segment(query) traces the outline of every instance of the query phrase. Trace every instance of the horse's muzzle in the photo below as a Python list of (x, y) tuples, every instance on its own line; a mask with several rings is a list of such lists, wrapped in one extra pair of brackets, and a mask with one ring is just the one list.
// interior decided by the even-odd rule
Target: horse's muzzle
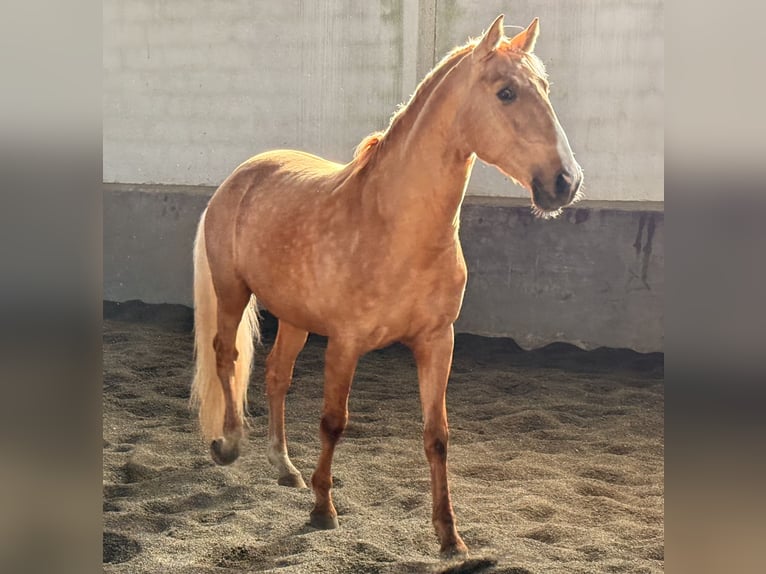
[(582, 183), (583, 176), (579, 167), (576, 167), (573, 171), (565, 170), (560, 171), (557, 175), (551, 186), (547, 189), (541, 180), (535, 176), (532, 181), (532, 196), (534, 204), (541, 209), (545, 211), (553, 211), (570, 204), (574, 199)]

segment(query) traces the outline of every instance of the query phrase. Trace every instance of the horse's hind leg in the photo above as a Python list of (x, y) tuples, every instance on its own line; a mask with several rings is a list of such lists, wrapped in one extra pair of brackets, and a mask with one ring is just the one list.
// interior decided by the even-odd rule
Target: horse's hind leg
[[(217, 332), (213, 342), (216, 355), (216, 370), (223, 390), (225, 405), (223, 428), (223, 437), (213, 441), (211, 445), (211, 455), (215, 462), (222, 465), (230, 464), (239, 457), (239, 445), (244, 433), (244, 423), (242, 409), (242, 398), (235, 379), (235, 365), (238, 355), (236, 344), (237, 331), (245, 309), (250, 299), (250, 292), (243, 283), (218, 285), (217, 304)], [(246, 380), (240, 383), (246, 385)]]
[(338, 527), (337, 512), (332, 501), (331, 490), (332, 484), (331, 465), (335, 447), (343, 432), (348, 420), (348, 397), (359, 354), (353, 345), (331, 338), (328, 342), (325, 359), (325, 373), (324, 402), (320, 428), (322, 448), (317, 466), (312, 477), (312, 485), (315, 495), (315, 506), (310, 515), (310, 523), (314, 528), (329, 529)]
[(308, 332), (295, 327), (280, 320), (276, 341), (266, 361), (266, 390), (269, 406), (269, 441), (267, 457), (270, 462), (279, 472), (278, 485), (305, 488), (306, 485), (300, 473), (294, 466), (288, 456), (285, 432), (285, 396), (291, 383), (295, 360), (307, 340)]
[(453, 329), (451, 324), (448, 328), (418, 339), (411, 345), (417, 365), (424, 424), (424, 448), (430, 466), (432, 497), (432, 521), (440, 541), (442, 555), (447, 557), (468, 551), (457, 531), (455, 517), (450, 497), (447, 474), (448, 427), (446, 405), (446, 390), (451, 364), (454, 341)]

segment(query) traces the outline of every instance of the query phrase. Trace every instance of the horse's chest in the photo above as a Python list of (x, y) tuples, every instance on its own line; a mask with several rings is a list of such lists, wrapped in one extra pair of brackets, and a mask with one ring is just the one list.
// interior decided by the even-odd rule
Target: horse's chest
[(383, 274), (358, 292), (365, 298), (360, 308), (361, 314), (369, 316), (377, 327), (390, 327), (391, 331), (396, 333), (417, 330), (428, 323), (444, 324), (454, 322), (460, 310), (466, 281), (466, 271), (462, 258), (455, 255), (445, 260), (436, 259), (431, 262), (404, 266), (387, 275)]

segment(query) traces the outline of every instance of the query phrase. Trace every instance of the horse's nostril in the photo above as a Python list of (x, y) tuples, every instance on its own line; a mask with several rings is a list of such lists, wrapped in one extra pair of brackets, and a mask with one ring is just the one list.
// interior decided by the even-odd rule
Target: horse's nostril
[(572, 185), (572, 177), (567, 171), (563, 171), (558, 174), (556, 181), (555, 188), (556, 196), (560, 198), (560, 197), (564, 197), (569, 195)]

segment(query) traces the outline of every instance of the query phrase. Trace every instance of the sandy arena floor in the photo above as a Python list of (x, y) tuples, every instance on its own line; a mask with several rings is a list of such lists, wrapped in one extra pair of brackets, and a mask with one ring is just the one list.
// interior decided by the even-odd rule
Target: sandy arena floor
[[(400, 345), (366, 355), (359, 364), (350, 398), (350, 424), (334, 458), (335, 498), (342, 527), (333, 531), (316, 531), (306, 525), (313, 498), (311, 491), (281, 487), (265, 456), (267, 415), (263, 394), (263, 362), (273, 339), (274, 321), (266, 321), (265, 346), (258, 350), (250, 390), (251, 430), (244, 455), (231, 467), (215, 467), (199, 437), (187, 406), (192, 367), (192, 341), (188, 308), (131, 303), (105, 304), (103, 417), (104, 571), (110, 573), (223, 573), (269, 571), (284, 573), (346, 573), (487, 572), (513, 574), (660, 573), (664, 566), (663, 497), (664, 432), (663, 356), (603, 349), (586, 353), (564, 344), (524, 353), (510, 340), (458, 335), (447, 401), (451, 428), (449, 471), (458, 526), (472, 554), (465, 560), (440, 561), (430, 519), (429, 472), (422, 449), (421, 424), (415, 368), (409, 351)], [(308, 482), (318, 456), (324, 340), (312, 337), (298, 360), (287, 404), (287, 433), (292, 460)]]

